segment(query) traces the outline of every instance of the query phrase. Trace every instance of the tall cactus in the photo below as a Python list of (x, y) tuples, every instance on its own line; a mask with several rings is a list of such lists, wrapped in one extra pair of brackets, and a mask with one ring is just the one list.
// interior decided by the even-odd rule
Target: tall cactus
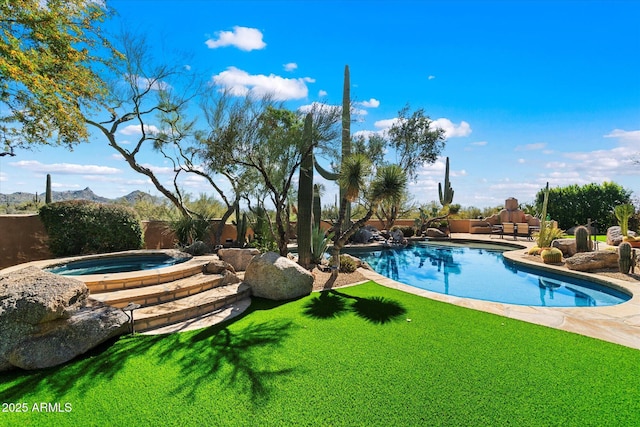
[(588, 229), (584, 226), (578, 226), (574, 232), (576, 244), (576, 248), (577, 252), (589, 252), (591, 249), (589, 237), (589, 233)]
[(614, 213), (619, 223), (621, 230), (622, 236), (625, 237), (628, 235), (628, 224), (629, 218), (633, 216), (635, 212), (635, 208), (631, 203), (619, 205), (614, 208)]
[[(350, 101), (350, 75), (349, 66), (345, 64), (343, 89), (342, 112), (342, 139), (341, 162), (351, 154), (351, 143), (350, 122), (351, 124), (350, 110), (351, 106)], [(332, 181), (337, 181), (339, 177), (339, 173), (334, 173), (323, 168), (316, 162), (314, 162), (315, 170), (325, 179)], [(349, 224), (351, 220), (351, 206), (350, 202), (344, 202), (346, 199), (344, 194), (345, 190), (340, 187), (340, 203), (347, 203), (343, 224)]]
[(320, 228), (321, 218), (321, 200), (320, 187), (318, 184), (314, 184), (313, 189), (313, 202), (312, 206), (313, 226), (316, 228)]
[(618, 260), (619, 268), (620, 272), (624, 274), (628, 274), (631, 268), (632, 262), (632, 248), (630, 243), (626, 242), (621, 242), (618, 248)]
[(236, 219), (235, 223), (236, 227), (236, 241), (239, 247), (242, 248), (246, 246), (246, 236), (248, 228), (248, 219), (246, 213), (243, 213), (241, 217), (240, 212), (239, 206), (237, 203), (236, 208)]
[(46, 178), (46, 184), (45, 199), (45, 203), (49, 205), (52, 201), (52, 190), (51, 175), (47, 173)]
[(305, 118), (303, 134), (303, 138), (300, 147), (303, 156), (301, 162), (299, 174), (297, 226), (298, 262), (301, 266), (306, 267), (311, 264), (312, 212), (312, 207), (314, 195), (313, 176), (313, 161), (312, 114), (308, 113)]
[(451, 204), (453, 200), (454, 192), (451, 186), (449, 179), (449, 159), (447, 156), (446, 161), (445, 178), (444, 185), (444, 189), (441, 183), (438, 183), (438, 188), (440, 203), (445, 207)]

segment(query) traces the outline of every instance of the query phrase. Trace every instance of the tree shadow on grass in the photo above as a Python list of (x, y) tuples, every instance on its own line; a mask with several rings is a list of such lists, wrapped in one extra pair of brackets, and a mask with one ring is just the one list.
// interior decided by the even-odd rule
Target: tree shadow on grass
[[(175, 359), (181, 376), (184, 380), (175, 386), (173, 392), (183, 394), (187, 397), (193, 397), (202, 384), (217, 380), (227, 388), (240, 392), (249, 393), (252, 401), (257, 402), (269, 397), (271, 379), (288, 374), (294, 370), (290, 367), (271, 367), (277, 365), (269, 358), (289, 335), (293, 325), (291, 321), (275, 320), (268, 322), (251, 324), (237, 331), (231, 330), (228, 326), (220, 325), (204, 329), (182, 342), (181, 345), (189, 350), (185, 357)], [(159, 354), (159, 357), (170, 357), (171, 350), (167, 349), (167, 355)]]
[[(305, 305), (303, 313), (310, 317), (318, 319), (326, 319), (335, 318), (351, 311), (356, 315), (370, 322), (378, 324), (384, 324), (393, 321), (406, 314), (406, 309), (397, 301), (382, 297), (374, 297), (366, 298), (354, 296), (335, 290), (321, 292), (319, 297), (314, 298)], [(349, 306), (347, 302), (349, 300), (354, 300)]]
[(284, 303), (258, 299), (254, 299), (249, 309), (242, 315), (230, 321), (198, 331), (165, 335), (134, 335), (111, 339), (69, 362), (59, 366), (35, 371), (16, 370), (0, 373), (0, 400), (4, 402), (17, 401), (30, 394), (44, 392), (63, 397), (69, 390), (76, 390), (84, 394), (98, 384), (113, 380), (132, 357), (141, 357), (158, 366), (168, 363), (176, 364), (183, 374), (184, 381), (176, 386), (176, 390), (190, 390), (189, 393), (196, 393), (199, 384), (223, 375), (227, 384), (236, 383), (248, 384), (253, 399), (268, 396), (268, 378), (289, 373), (291, 369), (266, 369), (268, 360), (258, 359), (253, 350), (263, 348), (269, 349), (278, 347), (289, 334), (292, 326), (291, 322), (276, 321), (252, 325), (233, 333), (228, 326), (255, 311), (272, 309)]
[(339, 296), (333, 294), (329, 291), (322, 291), (319, 297), (314, 298), (305, 305), (303, 313), (310, 317), (318, 319), (329, 319), (338, 317), (348, 312), (348, 308), (346, 300)]
[(18, 369), (0, 374), (0, 383), (14, 383), (7, 387), (0, 386), (0, 401), (13, 401), (37, 390), (49, 391), (53, 394), (61, 396), (71, 389), (77, 389), (83, 394), (97, 383), (112, 380), (125, 365), (128, 359), (133, 355), (145, 355), (161, 341), (170, 341), (171, 337), (136, 335), (110, 339), (69, 362), (55, 367), (33, 371), (26, 371)]

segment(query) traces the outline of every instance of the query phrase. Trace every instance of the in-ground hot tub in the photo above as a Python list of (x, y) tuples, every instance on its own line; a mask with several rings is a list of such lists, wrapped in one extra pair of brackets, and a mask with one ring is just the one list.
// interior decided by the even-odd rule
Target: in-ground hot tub
[(69, 258), (60, 263), (48, 265), (45, 270), (56, 274), (74, 276), (80, 276), (98, 274), (102, 274), (123, 273), (127, 272), (148, 270), (162, 268), (182, 263), (192, 258), (191, 255), (179, 251), (171, 250), (163, 251), (130, 251), (104, 254), (92, 255), (81, 257)]

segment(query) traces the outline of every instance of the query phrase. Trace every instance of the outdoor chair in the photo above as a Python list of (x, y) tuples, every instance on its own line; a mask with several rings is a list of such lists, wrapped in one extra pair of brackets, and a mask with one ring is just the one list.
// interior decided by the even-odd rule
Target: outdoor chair
[(527, 238), (528, 240), (532, 240), (530, 227), (528, 223), (518, 223), (517, 222), (516, 227), (517, 236), (523, 236)]
[(501, 237), (502, 239), (505, 234), (508, 235), (513, 235), (515, 240), (516, 236), (516, 233), (515, 224), (510, 222), (504, 222), (506, 223), (502, 223), (502, 230)]

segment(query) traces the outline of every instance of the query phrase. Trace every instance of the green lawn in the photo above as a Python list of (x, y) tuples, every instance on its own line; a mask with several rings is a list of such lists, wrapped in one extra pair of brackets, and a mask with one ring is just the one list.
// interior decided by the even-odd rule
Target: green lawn
[[(640, 425), (640, 351), (572, 334), (417, 297), (371, 283), (311, 296), (281, 305), (257, 299), (243, 317), (223, 325), (189, 333), (151, 337), (139, 335), (123, 338), (63, 367), (32, 373), (0, 374), (0, 401), (8, 403), (27, 403), (28, 413), (0, 413), (0, 425), (69, 426), (107, 425), (112, 426), (328, 425), (397, 426), (432, 425), (525, 426), (529, 425), (596, 426)], [(43, 403), (71, 404), (71, 413), (33, 413), (33, 405)]]

